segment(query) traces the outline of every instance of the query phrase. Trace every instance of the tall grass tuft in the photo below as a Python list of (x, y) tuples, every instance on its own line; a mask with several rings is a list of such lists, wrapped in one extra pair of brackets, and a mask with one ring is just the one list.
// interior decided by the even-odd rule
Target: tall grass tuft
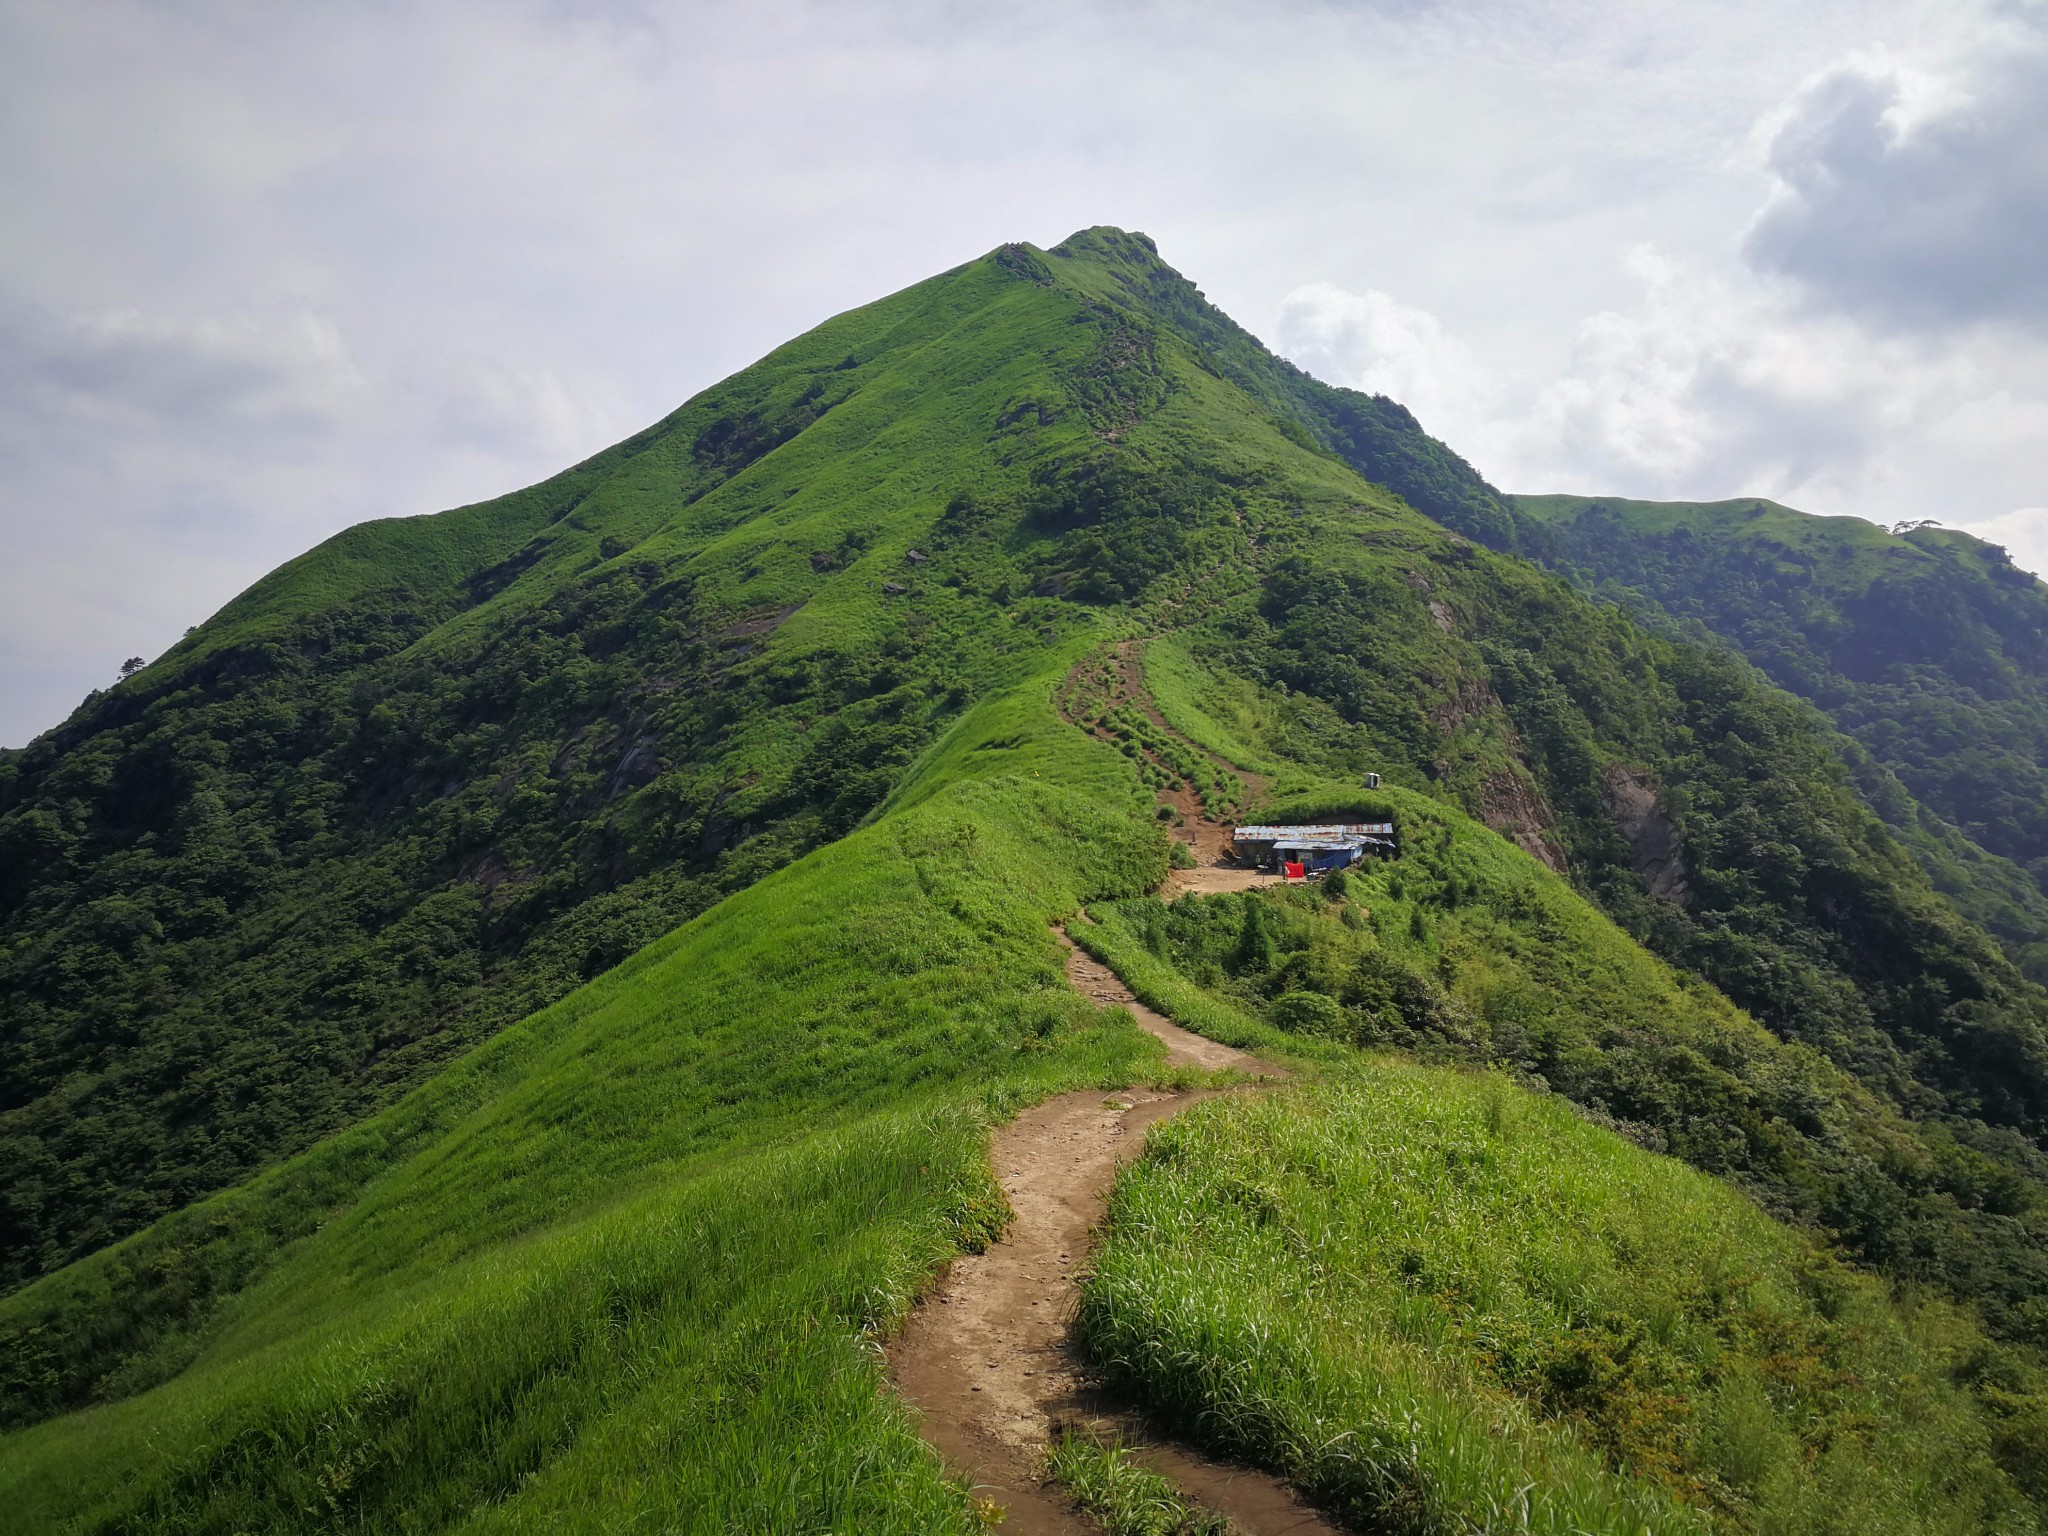
[(1046, 1469), (1111, 1536), (1229, 1536), (1233, 1529), (1227, 1519), (1186, 1500), (1171, 1481), (1137, 1463), (1127, 1449), (1102, 1443), (1069, 1428), (1047, 1450)]

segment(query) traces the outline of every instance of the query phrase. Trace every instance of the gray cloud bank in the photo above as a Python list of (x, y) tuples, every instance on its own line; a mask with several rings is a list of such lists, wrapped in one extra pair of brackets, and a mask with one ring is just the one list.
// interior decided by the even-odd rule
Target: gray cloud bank
[(1743, 253), (1754, 266), (1798, 280), (1820, 301), (1893, 326), (1935, 326), (1962, 321), (2009, 321), (2048, 329), (2048, 35), (2041, 12), (2029, 10), (1992, 22), (1976, 57), (1958, 63), (1946, 78), (1919, 79), (1909, 60), (1862, 58), (1827, 72), (1803, 91), (1771, 141), (1768, 160), (1779, 188), (1748, 233)]
[(1095, 221), (1143, 228), (1224, 307), (1323, 376), (1396, 394), (1504, 486), (1690, 497), (1764, 493), (1821, 511), (1974, 525), (2048, 566), (2048, 338), (2044, 338), (2042, 12), (2038, 7), (1857, 0), (1699, 5), (1503, 0), (1258, 7), (1067, 0), (1002, 13), (932, 0), (563, 6), (547, 0), (324, 8), (0, 0), (0, 468), (0, 743), (50, 726), (130, 654), (152, 655), (262, 572), (351, 521), (472, 501), (535, 479), (630, 432), (802, 328), (1011, 238), (1049, 241)]

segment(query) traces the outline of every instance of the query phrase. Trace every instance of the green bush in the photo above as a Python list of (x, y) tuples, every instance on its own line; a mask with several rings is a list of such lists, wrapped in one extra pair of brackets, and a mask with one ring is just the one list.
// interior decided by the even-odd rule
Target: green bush
[(1333, 1039), (1351, 1039), (1357, 1032), (1347, 1021), (1344, 1008), (1332, 998), (1316, 992), (1292, 991), (1283, 994), (1275, 1000), (1270, 1009), (1270, 1016), (1279, 1027), (1291, 1033)]

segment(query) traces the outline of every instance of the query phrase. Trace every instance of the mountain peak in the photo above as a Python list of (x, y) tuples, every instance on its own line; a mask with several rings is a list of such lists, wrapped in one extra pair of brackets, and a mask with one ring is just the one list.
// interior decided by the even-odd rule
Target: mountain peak
[(1155, 242), (1150, 236), (1111, 225), (1096, 225), (1075, 232), (1051, 249), (1051, 254), (1070, 259), (1089, 256), (1141, 265), (1164, 265)]

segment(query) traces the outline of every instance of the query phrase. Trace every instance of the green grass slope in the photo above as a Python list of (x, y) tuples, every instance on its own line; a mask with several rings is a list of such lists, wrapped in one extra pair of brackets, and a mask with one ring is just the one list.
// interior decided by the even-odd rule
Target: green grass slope
[(1563, 1103), (1496, 1078), (1368, 1058), (1352, 1070), (1272, 1096), (1207, 1104), (1152, 1132), (1144, 1157), (1118, 1180), (1105, 1243), (1084, 1286), (1079, 1332), (1111, 1378), (1212, 1447), (1280, 1470), (1370, 1531), (1511, 1529), (1561, 1533), (1726, 1530), (1796, 1532), (2031, 1530), (2038, 1516), (1997, 1463), (1997, 1431), (1954, 1380), (1976, 1342), (1969, 1326), (1938, 1305), (1895, 1310), (1880, 1288), (1770, 1221), (1727, 1187), (1587, 1123)]
[[(1643, 943), (1710, 980), (1780, 1033), (1812, 1042), (1915, 1113), (1991, 1126), (1999, 1157), (2039, 1170), (2032, 1147), (2003, 1141), (2003, 1127), (2034, 1137), (2048, 1064), (2042, 997), (2010, 960), (2026, 956), (2025, 880), (1934, 822), (1896, 782), (1843, 774), (1869, 757), (1709, 647), (1652, 635), (1454, 537), (1547, 559), (1544, 530), (1392, 404), (1320, 385), (1275, 359), (1258, 362), (1255, 344), (1131, 238), (1089, 234), (1105, 265), (1218, 375), (1274, 411), (1291, 438), (1402, 492), (1440, 524), (1423, 535), (1404, 525), (1361, 526), (1339, 497), (1306, 497), (1255, 535), (1260, 588), (1185, 625), (1179, 653), (1200, 660), (1219, 699), (1267, 694), (1253, 757), (1283, 757), (1345, 779), (1373, 770), (1440, 793), (1563, 866)], [(2016, 653), (2048, 636), (2018, 608), (2004, 620)], [(1370, 442), (1333, 424), (1348, 411), (1379, 423)], [(1975, 925), (2013, 917), (2001, 956)], [(1857, 801), (1888, 811), (1908, 842), (1889, 836)], [(1906, 862), (1908, 850), (1941, 881), (1940, 896)]]
[(1939, 885), (2004, 942), (2036, 979), (2048, 979), (2048, 720), (2048, 588), (2013, 565), (2003, 550), (1957, 531), (1921, 526), (1893, 534), (1854, 517), (1817, 517), (1761, 500), (1661, 503), (1570, 496), (1513, 497), (1529, 551), (1608, 600), (1731, 644), (1777, 684), (1814, 704), (1861, 749), (1849, 758), (1867, 798), (1914, 847)]
[[(358, 1130), (27, 1290), (0, 1315), (53, 1337), (98, 1338), (121, 1369), (105, 1403), (0, 1441), (0, 1489), (27, 1529), (594, 1528), (643, 1519), (684, 1529), (972, 1530), (972, 1509), (908, 1431), (865, 1348), (956, 1244), (982, 1242), (1000, 1217), (981, 1138), (988, 1117), (1056, 1087), (1121, 1083), (1154, 1068), (1159, 1053), (1125, 1021), (1096, 1015), (1062, 985), (1049, 917), (1150, 885), (1164, 867), (1155, 820), (1126, 760), (1057, 721), (1046, 703), (1050, 675), (970, 714), (905, 797), (911, 806), (745, 891), (488, 1046)], [(1395, 903), (1382, 921), (1414, 965), (1454, 957), (1460, 995), (1486, 995), (1484, 1055), (1506, 1050), (1517, 1027), (1566, 1056), (1612, 1051), (1617, 998), (1645, 1037), (1689, 1012), (1784, 1074), (1762, 1131), (1790, 1104), (1827, 1102), (1828, 1071), (1708, 997), (1694, 1002), (1554, 876), (1457, 812), (1400, 794), (1393, 806), (1418, 836), (1443, 826), (1472, 882), (1483, 869), (1539, 907), (1519, 922), (1480, 926), (1478, 893), (1451, 918), (1415, 889), (1425, 937)], [(295, 1219), (298, 1232), (170, 1332), (162, 1283)], [(1549, 1501), (1606, 1487), (1600, 1454), (1561, 1434), (1550, 1452), (1514, 1470)], [(1926, 1433), (1994, 1434), (1951, 1382), (1963, 1367), (1944, 1356), (1912, 1401), (1941, 1408)], [(1458, 1376), (1435, 1390), (1469, 1427), (1491, 1423), (1505, 1390), (1452, 1350)], [(1621, 1198), (1598, 1145), (1556, 1155), (1587, 1188)], [(1351, 1083), (1335, 1038), (1305, 1042), (1303, 1071)], [(1697, 1266), (1722, 1247), (1717, 1228), (1657, 1234)], [(1452, 1482), (1434, 1505), (1447, 1519), (1477, 1512), (1490, 1485)], [(1851, 1320), (1898, 1331), (1865, 1283), (1845, 1280)], [(1684, 1109), (1702, 1138), (1728, 1122), (1696, 1084)], [(1420, 853), (1375, 877), (1424, 883), (1446, 864)], [(1114, 933), (1166, 910), (1143, 901), (1100, 910)], [(1562, 991), (1557, 1001), (1512, 968), (1511, 942)], [(1208, 1017), (1177, 1013), (1222, 1035), (1239, 1004), (1226, 995)], [(1185, 1283), (1229, 1280), (1206, 1261), (1171, 1266)], [(1604, 1508), (1662, 1509), (1648, 1494), (1608, 1492)], [(1748, 1214), (1753, 1245), (1796, 1250)], [(1993, 1498), (2004, 1476), (1961, 1460)], [(1952, 1352), (1986, 1348), (1957, 1320)], [(1307, 1485), (1332, 1493), (1327, 1477), (1283, 1461)], [(1632, 1072), (1645, 1091), (1670, 1092), (1658, 1071)], [(1875, 1409), (1865, 1417), (1895, 1435), (1901, 1420)], [(1474, 1265), (1521, 1251), (1503, 1239)], [(1289, 1037), (1247, 1018), (1253, 1039)]]
[[(1349, 804), (1407, 827), (1408, 852), (1339, 882), (1248, 895), (1102, 904), (1079, 937), (1151, 1003), (1187, 1025), (1240, 1044), (1299, 1043), (1299, 1088), (1278, 1101), (1210, 1108), (1157, 1134), (1114, 1202), (1109, 1242), (1084, 1293), (1083, 1336), (1111, 1377), (1196, 1438), (1284, 1473), (1373, 1529), (1449, 1530), (1540, 1509), (1545, 1529), (2029, 1529), (2048, 1468), (2039, 1355), (1986, 1340), (1972, 1314), (1909, 1282), (1894, 1297), (1813, 1240), (1903, 1162), (1935, 1157), (1991, 1174), (1965, 1147), (1931, 1143), (1807, 1049), (1775, 1039), (1712, 991), (1674, 975), (1534, 861), (1459, 815), (1396, 790)], [(1888, 1202), (1881, 1241), (1952, 1261), (1982, 1249), (1984, 1237), (1939, 1196), (1912, 1213)], [(1764, 1218), (1764, 1208), (1797, 1218), (1806, 1236)], [(1916, 1265), (1894, 1249), (1896, 1279)]]
[[(1502, 557), (1441, 538), (1428, 545), (1395, 529), (1351, 530), (1310, 504), (1264, 535), (1262, 590), (1193, 622), (1163, 644), (1153, 675), (1159, 701), (1189, 735), (1269, 766), (1279, 793), (1309, 776), (1356, 785), (1364, 771), (1493, 825), (1564, 872), (1634, 939), (1729, 997), (1782, 1039), (1812, 1046), (1914, 1122), (1924, 1150), (1839, 1179), (1811, 1210), (1884, 1262), (1901, 1262), (1987, 1304), (2013, 1335), (2033, 1337), (2046, 1271), (2040, 1256), (2042, 1000), (1996, 948), (1949, 907), (1851, 791), (1829, 733), (1802, 706), (1764, 686), (1738, 661), (1657, 638)], [(1325, 815), (1387, 802), (1352, 791), (1282, 800), (1261, 814)], [(1445, 872), (1433, 888), (1453, 906), (1481, 871)]]
[[(971, 700), (1028, 672), (1034, 655), (1175, 571), (1214, 566), (1236, 535), (1216, 525), (1217, 474), (1103, 452), (1172, 394), (1210, 391), (1208, 425), (1264, 454), (1315, 446), (1323, 391), (1217, 314), (1138, 237), (1091, 230), (1049, 255), (1013, 246), (818, 327), (610, 451), (527, 491), (469, 508), (354, 527), (263, 579), (160, 659), (0, 766), (0, 1284), (56, 1267), (375, 1110), (449, 1059), (722, 897), (859, 823)], [(1425, 461), (1437, 446), (1387, 428)]]
[(1031, 591), (1039, 579), (1017, 508), (1040, 467), (1094, 445), (1115, 328), (1010, 267), (986, 259), (820, 327), (626, 444), (540, 487), (478, 508), (352, 529), (265, 579), (166, 656), (0, 767), (0, 1276), (14, 1282), (88, 1251), (369, 1113), (464, 1049), (603, 970), (715, 900), (857, 825), (973, 699), (1025, 675), (1097, 611)]
[[(1955, 1300), (1974, 1366), (1940, 1365), (2007, 1477), (2038, 1464), (2048, 1068), (2040, 1000), (1856, 803), (1821, 724), (1739, 664), (1646, 632), (1517, 559), (1477, 546), (1358, 473), (1368, 450), (1419, 499), (1458, 466), (1405, 417), (1303, 380), (1219, 316), (1138, 237), (1095, 229), (1046, 252), (1016, 245), (819, 328), (544, 494), (344, 538), (267, 582), (154, 667), (3, 767), (6, 870), (8, 1236), (20, 1275), (91, 1248), (0, 1303), (0, 1492), (26, 1529), (965, 1529), (973, 1514), (882, 1391), (872, 1346), (946, 1254), (1002, 1220), (981, 1148), (987, 1120), (1043, 1093), (1156, 1072), (1157, 1049), (1065, 988), (1048, 922), (1093, 901), (1105, 920), (1085, 933), (1143, 994), (1199, 1029), (1291, 1047), (1306, 1071), (1350, 1082), (1360, 1042), (1514, 1070), (1751, 1193), (1846, 1253)], [(1394, 807), (1409, 842), (1369, 904), (1160, 906), (1143, 897), (1167, 867), (1161, 818), (1135, 761), (1061, 719), (1053, 695), (1102, 644), (1156, 633), (1144, 667), (1168, 722), (1265, 778), (1271, 815)]]
[[(7, 1303), (9, 1323), (98, 1342), (123, 1373), (108, 1404), (11, 1436), (0, 1453), (0, 1482), (14, 1529), (276, 1529), (613, 1528), (643, 1520), (684, 1529), (974, 1529), (970, 1508), (882, 1391), (875, 1355), (862, 1343), (900, 1316), (923, 1277), (959, 1244), (983, 1242), (1002, 1217), (982, 1137), (987, 1118), (1053, 1089), (1141, 1077), (1162, 1055), (1124, 1016), (1098, 1014), (1066, 988), (1048, 921), (1084, 899), (1142, 888), (1164, 872), (1163, 844), (1123, 760), (1055, 722), (1040, 687), (973, 713), (959, 729), (963, 761), (924, 802), (768, 878), (482, 1048), (399, 1104), (267, 1176), (41, 1282)], [(235, 1289), (181, 1320), (170, 1316), (159, 1284), (282, 1222), (295, 1234), (235, 1274)]]

